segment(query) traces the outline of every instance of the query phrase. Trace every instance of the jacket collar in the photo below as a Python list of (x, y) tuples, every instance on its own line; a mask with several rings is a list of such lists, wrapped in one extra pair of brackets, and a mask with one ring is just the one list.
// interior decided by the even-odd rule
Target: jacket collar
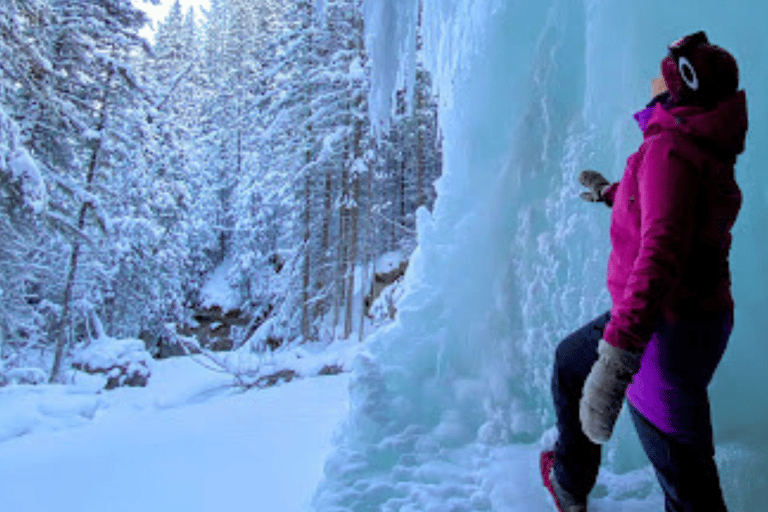
[(638, 124), (642, 132), (645, 132), (657, 105), (661, 105), (661, 108), (666, 110), (676, 105), (675, 104), (669, 92), (665, 92), (656, 96), (648, 103), (644, 109), (634, 114), (634, 117)]
[(634, 115), (646, 138), (663, 130), (673, 130), (687, 135), (714, 151), (729, 155), (729, 159), (735, 159), (735, 156), (743, 152), (748, 123), (745, 92), (741, 90), (727, 97), (710, 109), (698, 106), (681, 106), (657, 97), (643, 110)]

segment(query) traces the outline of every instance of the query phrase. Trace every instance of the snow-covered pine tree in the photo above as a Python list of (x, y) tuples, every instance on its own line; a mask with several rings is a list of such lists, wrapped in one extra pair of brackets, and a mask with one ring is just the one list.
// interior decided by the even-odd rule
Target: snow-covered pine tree
[(113, 117), (114, 134), (131, 134), (130, 140), (124, 137), (120, 144), (122, 157), (113, 159), (111, 195), (107, 205), (112, 227), (112, 250), (104, 263), (109, 265), (110, 285), (105, 295), (104, 324), (114, 336), (136, 336), (143, 331), (158, 333), (164, 322), (183, 320), (186, 311), (184, 307), (187, 296), (200, 289), (200, 280), (196, 274), (206, 258), (200, 256), (199, 230), (201, 216), (194, 204), (199, 197), (191, 140), (196, 122), (196, 83), (199, 63), (193, 11), (184, 16), (177, 1), (157, 30), (152, 52), (135, 55), (134, 60), (140, 75), (144, 94), (125, 98), (118, 108), (124, 111), (123, 115)]
[(262, 10), (256, 0), (214, 0), (207, 13), (204, 55), (205, 96), (202, 103), (200, 158), (208, 173), (212, 173), (211, 186), (215, 188), (218, 202), (215, 225), (219, 239), (219, 261), (223, 260), (230, 252), (237, 221), (235, 213), (237, 197), (235, 190), (258, 165), (257, 134), (261, 122), (259, 104), (261, 91), (259, 74), (263, 65), (262, 61), (263, 51), (259, 28), (263, 21), (258, 16)]
[[(275, 116), (282, 113), (271, 106), (278, 100), (277, 84), (282, 78), (281, 62), (275, 56), (280, 47), (285, 28), (284, 6), (277, 2), (258, 0), (241, 7), (249, 9), (249, 24), (242, 25), (231, 33), (236, 37), (239, 30), (248, 31), (250, 57), (248, 62), (249, 72), (241, 76), (249, 92), (247, 105), (243, 113), (242, 133), (248, 144), (248, 160), (236, 176), (236, 185), (233, 192), (232, 211), (235, 227), (232, 234), (230, 251), (234, 256), (233, 279), (239, 286), (245, 307), (255, 320), (260, 322), (270, 315), (276, 306), (284, 302), (290, 282), (283, 277), (292, 273), (282, 271), (288, 256), (284, 247), (277, 242), (284, 237), (286, 224), (291, 220), (292, 206), (283, 200), (287, 196), (285, 169), (276, 166), (275, 161), (283, 153), (280, 145), (263, 135)], [(275, 333), (275, 340), (282, 336)]]
[(409, 157), (409, 147), (407, 142), (410, 119), (406, 97), (407, 89), (401, 89), (396, 92), (393, 115), (390, 124), (389, 131), (384, 138), (382, 149), (384, 153), (384, 168), (381, 173), (384, 181), (382, 185), (387, 191), (384, 209), (387, 235), (386, 251), (407, 250), (402, 243), (409, 238), (410, 232), (406, 224), (406, 185), (407, 175), (406, 168)]
[(259, 106), (263, 128), (259, 132), (260, 181), (264, 192), (259, 194), (256, 209), (262, 210), (264, 219), (274, 218), (273, 213), (280, 213), (277, 229), (270, 227), (275, 247), (274, 255), (285, 262), (274, 291), (281, 289), (284, 293), (275, 295), (275, 324), (285, 339), (311, 338), (311, 256), (310, 239), (313, 232), (311, 168), (317, 147), (317, 136), (313, 127), (311, 98), (314, 93), (312, 75), (317, 60), (316, 51), (317, 26), (313, 0), (299, 0), (285, 6), (280, 16), (279, 28), (266, 46), (264, 65), (258, 78), (262, 85)]
[(37, 164), (21, 143), (17, 126), (0, 105), (0, 241), (0, 352), (0, 367), (34, 365), (35, 361), (28, 361), (30, 347), (45, 343), (47, 322), (54, 311), (47, 310), (46, 304), (41, 304), (38, 282), (47, 269), (41, 268), (37, 249), (40, 214), (44, 211), (46, 197), (44, 184)]
[(343, 151), (334, 163), (341, 171), (341, 189), (338, 203), (340, 224), (338, 241), (339, 245), (339, 272), (337, 276), (341, 291), (335, 298), (335, 305), (343, 300), (344, 318), (343, 338), (347, 338), (352, 334), (354, 310), (363, 311), (363, 293), (355, 297), (356, 286), (355, 277), (357, 264), (361, 262), (364, 269), (368, 267), (369, 250), (360, 242), (367, 239), (365, 231), (370, 227), (368, 215), (370, 202), (365, 193), (369, 188), (363, 185), (370, 179), (370, 151), (372, 144), (368, 109), (369, 79), (367, 69), (367, 56), (364, 44), (364, 25), (361, 0), (328, 0), (326, 10), (327, 32), (335, 43), (330, 46), (329, 58), (335, 87), (340, 94), (335, 116), (334, 131), (341, 136)]
[(334, 332), (329, 335), (335, 336), (335, 327), (340, 322), (340, 312), (345, 309), (344, 304), (349, 264), (346, 237), (350, 230), (349, 209), (351, 205), (350, 196), (349, 161), (352, 124), (350, 109), (349, 65), (353, 58), (348, 42), (351, 28), (347, 22), (347, 14), (340, 2), (332, 1), (325, 4), (325, 10), (318, 13), (318, 28), (315, 39), (316, 62), (308, 77), (312, 82), (313, 95), (309, 98), (313, 127), (318, 144), (315, 161), (305, 169), (307, 181), (307, 203), (313, 214), (313, 220), (320, 230), (313, 230), (307, 240), (305, 266), (312, 278), (308, 295), (313, 307), (307, 311), (311, 323), (320, 322), (328, 312), (333, 311), (331, 322)]
[(421, 62), (417, 62), (413, 92), (403, 89), (398, 92), (396, 101), (397, 107), (392, 124), (389, 142), (391, 150), (388, 164), (390, 185), (394, 199), (391, 206), (390, 217), (396, 221), (391, 226), (393, 247), (407, 252), (413, 249), (416, 210), (422, 205), (431, 210), (436, 198), (434, 183), (442, 172), (442, 149), (437, 117), (438, 105), (432, 89), (431, 75)]
[(51, 10), (47, 0), (5, 0), (0, 7), (0, 103), (16, 116), (22, 113), (17, 111), (19, 107), (20, 91), (28, 95), (34, 95), (39, 101), (45, 98), (45, 85), (53, 71), (49, 57), (46, 53), (47, 45), (45, 41), (46, 29), (51, 23)]
[(413, 211), (421, 206), (425, 206), (431, 211), (437, 195), (433, 184), (442, 173), (442, 144), (439, 131), (438, 118), (438, 106), (437, 99), (434, 93), (431, 74), (424, 66), (422, 27), (423, 0), (420, 0), (417, 30), (416, 50), (417, 60), (413, 98), (413, 123), (415, 131), (414, 147), (410, 149), (414, 153), (413, 164), (415, 168), (415, 182), (413, 186), (414, 195), (412, 205)]
[(197, 27), (194, 10), (190, 8), (182, 19), (170, 18), (160, 27), (168, 34), (166, 41), (156, 36), (155, 57), (160, 65), (167, 65), (175, 71), (168, 81), (161, 83), (159, 94), (158, 115), (165, 125), (162, 145), (158, 156), (166, 160), (157, 171), (179, 185), (184, 192), (183, 218), (178, 228), (183, 235), (188, 253), (184, 275), (184, 302), (188, 306), (195, 302), (203, 283), (204, 275), (212, 269), (218, 261), (220, 240), (210, 221), (218, 215), (219, 202), (211, 191), (215, 188), (217, 169), (210, 169), (205, 162), (208, 148), (205, 129), (201, 122), (202, 114), (211, 91), (205, 70), (203, 55), (205, 31)]
[(25, 93), (40, 99), (45, 97), (45, 81), (49, 79), (52, 69), (50, 62), (42, 52), (43, 46), (29, 43), (43, 40), (45, 27), (50, 23), (50, 11), (46, 2), (39, 0), (9, 0), (0, 7), (0, 241), (0, 360), (0, 368), (39, 364), (30, 348), (45, 344), (47, 324), (55, 313), (41, 297), (40, 284), (51, 272), (39, 250), (40, 241), (45, 239), (40, 232), (47, 199), (45, 184), (39, 164), (26, 148), (17, 121), (23, 121)]
[(119, 145), (131, 135), (117, 131), (122, 124), (119, 118), (124, 114), (135, 117), (136, 111), (116, 108), (130, 98), (141, 93), (135, 82), (129, 63), (131, 53), (143, 47), (143, 40), (136, 34), (146, 21), (144, 13), (123, 0), (50, 0), (51, 20), (37, 41), (39, 52), (47, 57), (52, 69), (44, 81), (45, 95), (38, 94), (33, 90), (24, 90), (25, 137), (34, 155), (47, 171), (48, 181), (52, 183), (47, 215), (55, 234), (44, 249), (63, 271), (55, 281), (46, 283), (52, 302), (60, 305), (61, 313), (52, 337), (56, 345), (51, 374), (52, 382), (58, 379), (66, 346), (74, 339), (76, 329), (88, 326), (88, 320), (104, 301), (103, 293), (109, 278), (99, 258), (100, 252), (110, 249), (104, 243), (109, 227), (103, 198), (110, 184), (110, 164), (122, 154)]
[(323, 321), (330, 320), (333, 326), (343, 320), (345, 324), (344, 335), (350, 336), (355, 294), (354, 270), (358, 259), (360, 181), (367, 172), (366, 153), (370, 141), (367, 106), (368, 84), (360, 2), (348, 0), (331, 0), (326, 2), (324, 12), (313, 12), (312, 2), (296, 2), (286, 13), (286, 26), (275, 47), (276, 67), (267, 74), (276, 79), (268, 103), (264, 146), (271, 147), (271, 183), (283, 183), (270, 197), (290, 208), (284, 235), (285, 247), (295, 255), (288, 279), (300, 288), (302, 295), (283, 302), (285, 316), (301, 310), (301, 335), (304, 340), (318, 339)]

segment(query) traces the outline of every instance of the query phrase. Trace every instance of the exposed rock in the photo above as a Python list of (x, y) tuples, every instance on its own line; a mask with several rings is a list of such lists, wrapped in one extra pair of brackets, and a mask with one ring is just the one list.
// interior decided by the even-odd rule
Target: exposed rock
[[(251, 322), (251, 318), (238, 308), (224, 312), (219, 305), (214, 305), (207, 308), (197, 308), (192, 316), (197, 325), (181, 325), (176, 327), (177, 335), (196, 338), (201, 348), (215, 351), (229, 351), (234, 349), (234, 343), (232, 336), (232, 326), (248, 326)], [(175, 343), (169, 343), (167, 348), (159, 357), (174, 355), (186, 355), (183, 344)]]
[[(159, 359), (190, 354), (196, 354), (200, 352), (196, 347), (184, 342), (183, 338), (195, 338), (201, 348), (214, 351), (229, 351), (234, 350), (233, 327), (247, 328), (247, 332), (243, 339), (248, 339), (270, 316), (274, 309), (274, 304), (263, 304), (254, 318), (238, 308), (225, 311), (218, 305), (213, 305), (205, 308), (201, 307), (195, 309), (192, 316), (193, 320), (192, 325), (186, 324), (175, 325), (167, 324), (160, 329), (142, 331), (139, 337), (145, 344), (147, 351), (155, 358)], [(270, 349), (274, 350), (283, 344), (283, 339), (278, 337), (270, 337), (266, 341)]]
[(208, 324), (220, 321), (223, 315), (222, 309), (219, 305), (214, 305), (206, 309), (198, 309), (193, 316), (193, 319), (200, 324)]
[(270, 335), (266, 338), (265, 343), (268, 348), (273, 351), (279, 348), (283, 343), (283, 338)]
[(224, 338), (222, 339), (215, 339), (208, 343), (208, 348), (212, 351), (216, 352), (227, 351), (232, 351), (234, 344), (232, 338)]
[(140, 387), (144, 387), (147, 385), (149, 374), (137, 371), (129, 372), (125, 369), (121, 367), (119, 373), (115, 375), (109, 375), (107, 383), (104, 388), (107, 390), (111, 390), (121, 386)]
[(172, 324), (167, 324), (162, 328), (156, 332), (144, 330), (140, 333), (139, 338), (144, 341), (146, 349), (155, 359), (163, 359), (176, 356), (181, 356), (189, 354), (196, 354), (200, 353), (199, 349), (189, 344), (184, 344), (183, 337), (194, 337), (194, 333), (182, 329), (178, 329)]
[(236, 308), (226, 312), (224, 315), (224, 320), (226, 324), (231, 325), (244, 326), (249, 324), (250, 318), (243, 311), (238, 308)]
[[(380, 273), (376, 273), (370, 291), (365, 298), (365, 312), (366, 316), (371, 317), (370, 308), (385, 289), (400, 279), (406, 272), (408, 265), (408, 260), (400, 262), (399, 266), (387, 272)], [(389, 306), (389, 314), (390, 318), (394, 318), (395, 313), (394, 304)]]
[(331, 364), (323, 366), (317, 375), (324, 376), (336, 375), (343, 372), (343, 367), (338, 364)]
[(260, 377), (256, 382), (256, 386), (261, 388), (275, 386), (279, 381), (289, 382), (298, 377), (298, 373), (290, 369), (284, 369), (274, 373)]
[[(269, 318), (274, 309), (274, 305), (270, 303), (265, 306), (267, 307), (261, 306), (261, 310), (257, 313), (255, 317), (251, 323), (247, 333), (246, 334), (245, 339), (249, 339)], [(282, 340), (279, 341), (282, 343)]]
[(206, 333), (209, 341), (209, 345), (213, 340), (229, 339), (231, 335), (231, 326), (227, 324), (221, 323), (216, 322), (211, 324), (208, 331)]

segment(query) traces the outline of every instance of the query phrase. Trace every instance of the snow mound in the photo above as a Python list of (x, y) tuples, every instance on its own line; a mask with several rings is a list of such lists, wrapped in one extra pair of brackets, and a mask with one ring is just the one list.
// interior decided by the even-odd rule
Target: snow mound
[(10, 384), (21, 384), (36, 385), (44, 383), (46, 380), (46, 375), (40, 368), (28, 368), (22, 367), (0, 372), (0, 386), (4, 386)]
[(133, 386), (145, 386), (151, 373), (152, 358), (146, 350), (143, 341), (136, 339), (116, 339), (108, 337), (103, 337), (92, 342), (90, 346), (80, 352), (73, 363), (73, 367), (91, 374), (104, 373), (108, 379), (105, 389), (113, 389), (124, 385)]
[[(234, 375), (248, 376), (247, 383), (257, 382), (255, 387), (282, 387), (287, 380), (313, 378), (324, 380), (327, 376), (350, 370), (355, 355), (364, 350), (365, 345), (351, 340), (326, 344), (318, 343), (287, 347), (273, 353), (255, 354), (245, 350), (211, 354), (212, 360), (201, 354), (155, 361), (148, 357), (141, 341), (134, 339), (120, 340), (102, 336), (81, 352), (74, 361), (83, 370), (87, 367), (103, 372), (91, 374), (78, 370), (70, 370), (68, 385), (32, 384), (34, 375), (27, 375), (30, 371), (22, 369), (5, 371), (7, 377), (13, 372), (11, 382), (0, 388), (0, 444), (15, 438), (46, 431), (58, 431), (87, 425), (109, 417), (111, 421), (132, 421), (136, 414), (172, 410), (226, 399), (246, 392)], [(152, 377), (144, 388), (125, 386), (103, 392), (108, 376), (103, 370), (133, 365), (142, 369), (151, 362)], [(282, 379), (286, 375), (291, 375), (291, 379)]]
[(102, 401), (100, 397), (91, 391), (70, 386), (54, 385), (11, 385), (0, 389), (0, 443), (37, 431), (54, 431), (83, 425), (91, 422)]

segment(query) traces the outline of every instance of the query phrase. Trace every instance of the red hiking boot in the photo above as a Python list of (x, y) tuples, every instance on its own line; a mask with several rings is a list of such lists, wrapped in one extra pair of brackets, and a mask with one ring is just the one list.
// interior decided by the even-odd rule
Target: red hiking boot
[(543, 451), (540, 457), (540, 464), (544, 486), (545, 486), (552, 496), (556, 507), (559, 512), (587, 512), (586, 504), (578, 502), (566, 491), (559, 485), (555, 479), (553, 470), (555, 458), (554, 451)]

